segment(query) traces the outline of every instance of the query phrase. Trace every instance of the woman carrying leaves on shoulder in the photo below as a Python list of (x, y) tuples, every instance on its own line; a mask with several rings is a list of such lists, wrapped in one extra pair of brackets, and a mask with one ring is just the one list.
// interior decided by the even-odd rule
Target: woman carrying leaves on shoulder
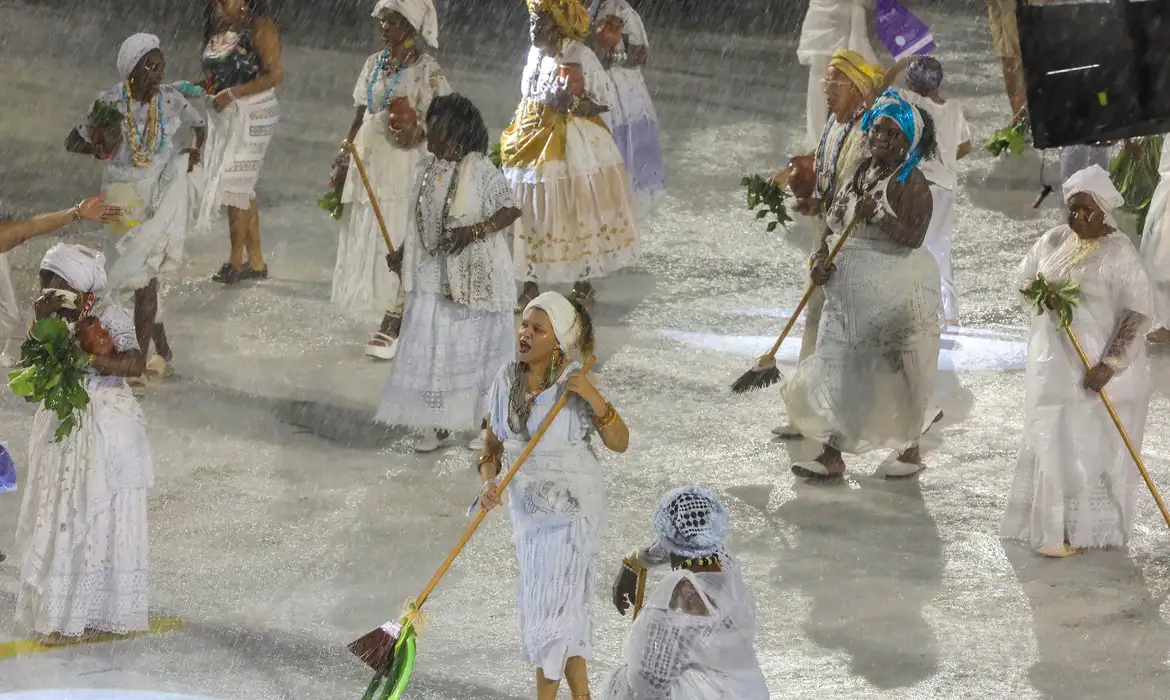
[[(924, 158), (933, 156), (935, 145), (931, 122), (895, 92), (888, 90), (862, 118), (861, 127), (868, 136), (872, 156), (862, 161), (848, 184), (842, 187), (825, 217), (832, 235), (811, 262), (811, 281), (824, 288), (825, 300), (814, 354), (803, 361), (781, 391), (791, 420), (803, 435), (824, 445), (816, 460), (794, 464), (792, 473), (815, 482), (840, 479), (846, 470), (842, 452), (858, 454), (875, 450), (898, 450), (898, 458), (886, 467), (886, 477), (911, 476), (922, 469), (918, 443), (932, 395), (940, 345), (941, 287), (937, 262), (923, 245), (933, 210), (929, 184), (917, 165)], [(827, 265), (828, 245), (854, 221), (856, 225), (832, 265)]]
[(141, 411), (124, 378), (143, 374), (145, 363), (129, 312), (97, 297), (106, 287), (105, 259), (100, 253), (75, 245), (58, 244), (47, 253), (41, 265), (42, 294), (34, 307), (38, 320), (56, 316), (77, 328), (76, 341), (93, 358), (78, 394), (69, 396), (77, 423), (67, 435), (59, 430), (61, 422), (53, 406), (45, 405), (36, 412), (31, 433), (29, 471), (16, 535), (21, 561), (17, 616), (20, 622), (53, 643), (71, 642), (101, 632), (121, 634), (148, 629), (147, 606), (148, 545), (147, 528), (147, 491), (153, 480), (152, 459)]
[[(1112, 212), (1123, 201), (1104, 168), (1094, 165), (1073, 175), (1063, 186), (1064, 198), (1070, 210), (1068, 223), (1049, 231), (1033, 246), (1019, 267), (1018, 283), (1030, 307), (1042, 304), (1045, 312), (1032, 318), (1025, 382), (1025, 423), (1017, 467), (1000, 535), (1025, 542), (1045, 556), (1067, 557), (1089, 547), (1125, 546), (1132, 528), (1140, 476), (1097, 391), (1105, 389), (1134, 446), (1140, 451), (1152, 388), (1143, 335), (1154, 320), (1153, 292), (1140, 256), (1125, 234), (1118, 231)], [(1087, 372), (1061, 325), (1061, 309), (1094, 367)]]
[(0, 223), (0, 368), (11, 367), (18, 358), (14, 356), (13, 348), (18, 346), (17, 333), (24, 334), (23, 319), (11, 281), (11, 275), (6, 253), (28, 240), (54, 232), (74, 222), (85, 221), (109, 223), (123, 214), (119, 208), (104, 204), (104, 196), (90, 197), (71, 209), (39, 215), (25, 220)]

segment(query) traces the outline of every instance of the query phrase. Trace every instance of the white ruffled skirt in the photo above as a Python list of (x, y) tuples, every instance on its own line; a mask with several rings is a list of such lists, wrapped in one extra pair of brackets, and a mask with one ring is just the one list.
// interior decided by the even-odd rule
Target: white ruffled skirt
[(523, 215), (514, 226), (514, 265), (518, 279), (543, 284), (570, 283), (604, 277), (632, 264), (636, 260), (637, 218), (623, 158), (608, 128), (584, 119), (570, 119), (567, 125), (565, 160), (546, 160), (532, 167), (506, 167), (503, 172), (512, 184)]
[(17, 619), (39, 634), (81, 635), (88, 629), (119, 633), (148, 630), (147, 586), (149, 546), (147, 520), (147, 493), (153, 477), (150, 451), (140, 407), (123, 382), (118, 386), (88, 386), (92, 404), (82, 413), (80, 428), (60, 443), (51, 442), (59, 422), (55, 415), (42, 409), (35, 415), (30, 450), (30, 464), (17, 531), (20, 572)]

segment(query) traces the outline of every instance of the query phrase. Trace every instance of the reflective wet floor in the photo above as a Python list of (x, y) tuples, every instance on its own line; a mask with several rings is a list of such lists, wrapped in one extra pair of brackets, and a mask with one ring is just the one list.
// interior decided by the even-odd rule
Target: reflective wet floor
[[(606, 603), (609, 581), (623, 554), (650, 538), (648, 515), (661, 493), (677, 484), (702, 483), (725, 495), (735, 524), (732, 542), (759, 603), (758, 649), (773, 697), (812, 700), (950, 698), (1150, 699), (1170, 697), (1170, 630), (1163, 607), (1170, 581), (1170, 532), (1143, 493), (1131, 548), (1050, 562), (996, 537), (1020, 435), (1027, 316), (1012, 289), (1012, 270), (1034, 239), (1058, 219), (1054, 208), (1030, 209), (1041, 182), (1038, 154), (993, 160), (977, 148), (963, 176), (954, 249), (961, 324), (945, 333), (938, 396), (946, 417), (924, 440), (928, 470), (916, 480), (888, 482), (874, 476), (886, 454), (851, 459), (847, 484), (823, 489), (794, 482), (787, 466), (816, 447), (774, 443), (769, 431), (784, 418), (776, 391), (733, 397), (727, 387), (770, 344), (804, 288), (803, 229), (768, 235), (744, 207), (739, 178), (783, 166), (803, 125), (805, 73), (794, 65), (794, 37), (746, 40), (676, 32), (652, 36), (661, 47), (648, 80), (657, 88), (672, 188), (667, 203), (645, 230), (640, 267), (601, 283), (597, 319), (603, 388), (632, 426), (631, 449), (624, 456), (605, 456), (610, 515), (596, 597), (595, 684), (616, 664), (627, 625)], [(55, 688), (127, 689), (226, 698), (357, 698), (369, 677), (343, 645), (392, 616), (422, 587), (464, 526), (463, 512), (476, 489), (472, 454), (458, 446), (429, 457), (412, 453), (411, 436), (370, 422), (388, 371), (360, 354), (377, 318), (348, 318), (328, 305), (338, 226), (314, 207), (352, 112), (350, 93), (363, 53), (289, 47), (282, 123), (259, 188), (271, 280), (227, 289), (207, 281), (226, 257), (226, 231), (189, 242), (189, 259), (166, 298), (165, 319), (176, 353), (176, 375), (143, 398), (158, 473), (151, 503), (151, 615), (181, 619), (182, 627), (135, 640), (0, 657), (0, 691), (48, 691)], [(100, 20), (0, 4), (0, 204), (19, 211), (63, 207), (100, 186), (98, 165), (63, 153), (62, 138), (99, 89), (116, 81), (113, 56), (124, 34)], [(516, 573), (508, 524), (493, 515), (431, 599), (410, 698), (532, 698), (532, 672), (519, 661), (513, 595)], [(962, 101), (980, 141), (1008, 120), (983, 16), (971, 12), (929, 16), (948, 70), (943, 92)], [(523, 45), (452, 40), (440, 57), (454, 86), (481, 105), (494, 131), (505, 124), (516, 101)], [(1145, 453), (1155, 478), (1170, 488), (1169, 360), (1159, 355)], [(9, 393), (0, 393), (0, 437), (22, 461), (32, 412)], [(0, 649), (28, 635), (12, 625), (17, 570), (12, 558), (0, 566)], [(52, 239), (30, 243), (12, 255), (21, 292), (31, 302), (35, 266)], [(195, 37), (164, 38), (171, 78), (193, 75)], [(20, 495), (0, 496), (0, 547), (11, 553)], [(795, 335), (781, 352), (782, 364), (795, 358)], [(19, 698), (100, 697), (47, 692)]]

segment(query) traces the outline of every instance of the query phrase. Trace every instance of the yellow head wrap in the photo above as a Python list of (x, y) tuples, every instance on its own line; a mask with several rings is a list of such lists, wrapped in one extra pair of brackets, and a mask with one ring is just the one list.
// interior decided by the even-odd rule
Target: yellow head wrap
[(829, 66), (840, 70), (860, 91), (864, 95), (874, 92), (880, 87), (885, 78), (883, 69), (879, 66), (866, 63), (864, 57), (856, 51), (845, 49), (840, 49), (833, 53)]
[(579, 0), (527, 0), (528, 10), (533, 14), (547, 14), (552, 17), (562, 34), (571, 39), (578, 41), (584, 41), (588, 38), (590, 30), (590, 20), (589, 13)]

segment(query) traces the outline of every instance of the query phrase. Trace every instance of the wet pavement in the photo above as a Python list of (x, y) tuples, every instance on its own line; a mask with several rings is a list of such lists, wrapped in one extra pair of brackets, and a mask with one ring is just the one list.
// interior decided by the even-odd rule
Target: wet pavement
[[(629, 453), (604, 457), (611, 515), (596, 601), (595, 685), (618, 659), (627, 623), (605, 603), (609, 580), (624, 553), (650, 538), (648, 514), (663, 491), (688, 482), (709, 485), (725, 495), (735, 526), (732, 542), (759, 602), (759, 654), (773, 697), (812, 700), (950, 698), (1170, 698), (1170, 628), (1163, 608), (1170, 582), (1170, 538), (1148, 495), (1142, 493), (1133, 541), (1127, 552), (1098, 552), (1064, 561), (1041, 560), (996, 536), (1020, 438), (1026, 317), (1011, 286), (1012, 270), (1034, 239), (1058, 219), (1054, 208), (1032, 211), (1042, 161), (1035, 153), (996, 162), (977, 148), (963, 176), (954, 249), (961, 326), (945, 335), (938, 395), (946, 417), (924, 440), (928, 470), (916, 481), (886, 482), (873, 476), (885, 454), (851, 459), (847, 485), (821, 489), (794, 482), (787, 465), (815, 447), (775, 443), (768, 432), (783, 418), (777, 391), (732, 397), (727, 385), (769, 345), (804, 288), (802, 232), (767, 234), (744, 208), (739, 178), (780, 168), (803, 128), (805, 72), (794, 65), (794, 37), (737, 40), (696, 33), (661, 34), (650, 83), (657, 88), (672, 188), (666, 204), (644, 232), (640, 266), (601, 284), (596, 318), (602, 386), (632, 427)], [(182, 619), (182, 629), (127, 641), (0, 658), (0, 691), (76, 688), (131, 689), (225, 698), (357, 698), (369, 677), (343, 645), (391, 616), (422, 587), (464, 526), (463, 511), (476, 489), (472, 454), (459, 446), (430, 457), (411, 453), (410, 437), (370, 422), (389, 369), (361, 357), (374, 318), (349, 318), (328, 305), (337, 226), (314, 206), (352, 111), (348, 96), (364, 52), (289, 46), (282, 100), (286, 113), (261, 180), (264, 234), (272, 280), (225, 290), (207, 279), (226, 256), (226, 232), (190, 241), (189, 260), (166, 300), (166, 324), (176, 351), (176, 378), (152, 388), (144, 401), (158, 475), (151, 503), (151, 615)], [(101, 183), (97, 164), (65, 155), (61, 140), (101, 87), (114, 82), (114, 54), (123, 36), (95, 17), (59, 15), (0, 3), (0, 204), (17, 212), (66, 206)], [(492, 516), (431, 599), (410, 698), (531, 698), (532, 673), (519, 661), (513, 597), (516, 570), (506, 517)], [(929, 15), (948, 70), (944, 92), (962, 100), (980, 141), (1008, 120), (983, 14)], [(480, 104), (494, 131), (506, 123), (516, 100), (524, 46), (453, 41), (440, 57), (454, 86)], [(1156, 480), (1170, 488), (1169, 359), (1156, 356), (1159, 393), (1151, 409), (1144, 454)], [(31, 409), (0, 391), (0, 434), (19, 463), (25, 456)], [(27, 635), (11, 625), (17, 574), (11, 558), (0, 566), (0, 644)], [(34, 268), (52, 238), (28, 244), (13, 255), (20, 292), (31, 300)], [(171, 78), (190, 77), (196, 44), (164, 38)], [(0, 496), (0, 546), (11, 553), (20, 496)], [(793, 337), (780, 356), (789, 362), (800, 342)]]

